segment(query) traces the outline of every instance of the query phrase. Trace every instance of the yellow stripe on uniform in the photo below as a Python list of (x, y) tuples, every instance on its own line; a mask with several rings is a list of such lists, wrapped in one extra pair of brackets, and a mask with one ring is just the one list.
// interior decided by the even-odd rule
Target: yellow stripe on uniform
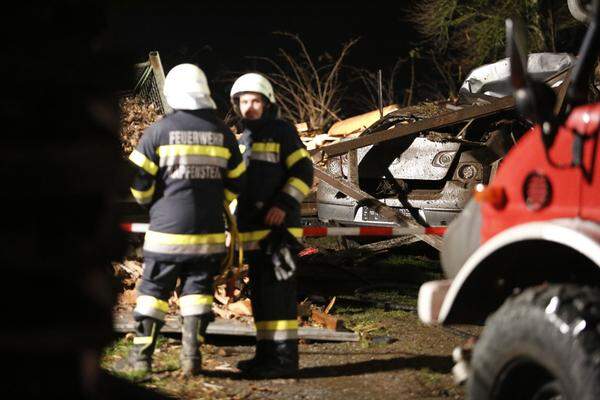
[(160, 157), (169, 157), (185, 155), (199, 155), (229, 159), (231, 155), (229, 149), (221, 146), (195, 145), (164, 145), (158, 147), (157, 152)]
[(154, 194), (155, 190), (155, 184), (153, 183), (149, 190), (143, 191), (139, 191), (132, 188), (130, 188), (132, 194), (136, 201), (140, 204), (146, 204), (150, 203)]
[(300, 192), (304, 194), (304, 196), (308, 195), (310, 192), (310, 187), (303, 181), (297, 178), (293, 177), (292, 177), (288, 179), (287, 183), (299, 190)]
[[(240, 238), (242, 242), (258, 241), (266, 237), (270, 233), (270, 229), (262, 230), (246, 232), (240, 232)], [(288, 231), (295, 237), (300, 239), (303, 235), (303, 228), (288, 228)]]
[(255, 322), (255, 326), (257, 330), (285, 330), (298, 329), (298, 320), (277, 320), (275, 321), (263, 321)]
[(246, 232), (240, 232), (240, 238), (242, 242), (258, 241), (264, 238), (269, 234), (270, 230), (268, 228), (267, 230), (263, 230)]
[(289, 155), (286, 159), (286, 165), (288, 169), (290, 168), (303, 158), (309, 158), (310, 160), (310, 155), (306, 149), (302, 148), (300, 148)]
[(136, 303), (137, 307), (144, 307), (153, 308), (166, 313), (169, 309), (168, 301), (161, 300), (152, 296), (142, 295), (137, 298)]
[(191, 295), (185, 295), (179, 298), (180, 311), (182, 316), (200, 315), (210, 313), (212, 308), (213, 299), (213, 295), (199, 294), (193, 294)]
[(231, 178), (233, 179), (237, 178), (243, 174), (246, 170), (246, 167), (244, 161), (242, 160), (238, 166), (233, 169), (228, 171), (227, 176), (227, 178)]
[(279, 143), (269, 142), (256, 142), (252, 144), (252, 152), (262, 152), (279, 153), (280, 151), (280, 145)]
[(236, 193), (232, 192), (227, 189), (224, 189), (224, 194), (225, 198), (229, 203), (236, 199), (238, 196)]
[[(267, 237), (271, 230), (267, 229), (263, 230), (244, 232), (240, 232), (240, 240), (242, 244), (242, 248), (247, 251), (259, 250), (259, 241)], [(290, 233), (295, 237), (299, 239), (303, 237), (303, 228), (287, 228)]]
[(143, 154), (137, 150), (133, 150), (129, 157), (129, 160), (142, 169), (150, 174), (150, 175), (155, 176), (158, 171), (159, 167), (155, 163), (150, 160)]
[(225, 243), (226, 236), (225, 233), (197, 234), (174, 234), (151, 231), (147, 231), (145, 237), (145, 242), (152, 242), (167, 245), (184, 245), (207, 244), (220, 244)]
[(187, 295), (180, 297), (179, 302), (181, 307), (197, 305), (204, 304), (213, 304), (213, 295), (195, 294), (193, 295)]
[(136, 305), (134, 312), (146, 316), (151, 317), (160, 321), (164, 321), (165, 315), (169, 311), (169, 306), (167, 302), (154, 297), (146, 295), (142, 295), (137, 298)]
[(301, 180), (292, 176), (286, 183), (282, 189), (283, 192), (286, 193), (292, 197), (300, 204), (310, 191), (309, 186)]
[(298, 238), (302, 238), (303, 236), (303, 228), (288, 228), (288, 230), (294, 237)]

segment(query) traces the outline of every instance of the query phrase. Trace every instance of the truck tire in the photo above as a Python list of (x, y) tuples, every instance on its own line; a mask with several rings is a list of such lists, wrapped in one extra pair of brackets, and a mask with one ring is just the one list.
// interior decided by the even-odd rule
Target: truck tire
[(600, 399), (600, 291), (595, 288), (572, 285), (552, 285), (527, 289), (520, 294), (509, 299), (487, 320), (485, 328), (474, 350), (471, 364), (472, 370), (467, 383), (468, 398), (474, 400), (492, 399), (579, 400)]

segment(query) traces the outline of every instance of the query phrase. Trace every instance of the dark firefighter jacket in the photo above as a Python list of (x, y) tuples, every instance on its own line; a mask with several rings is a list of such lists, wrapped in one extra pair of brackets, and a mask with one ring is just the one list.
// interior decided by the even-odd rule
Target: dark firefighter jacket
[(212, 110), (203, 109), (191, 111), (178, 110), (148, 128), (144, 133), (138, 145), (129, 158), (138, 168), (131, 190), (137, 202), (150, 207), (150, 227), (145, 237), (144, 256), (166, 261), (184, 261), (195, 257), (225, 252), (225, 240), (223, 210), (225, 200), (230, 202), (240, 193), (246, 169), (234, 135)]
[(238, 225), (245, 250), (258, 250), (258, 242), (269, 234), (270, 228), (264, 224), (264, 218), (268, 210), (274, 205), (286, 211), (285, 225), (295, 237), (303, 235), (300, 226), (300, 206), (303, 199), (309, 194), (313, 179), (313, 167), (311, 158), (293, 126), (283, 120), (270, 118), (257, 121), (248, 121), (248, 127), (239, 140), (240, 148), (247, 165), (247, 189), (240, 195), (237, 213)]

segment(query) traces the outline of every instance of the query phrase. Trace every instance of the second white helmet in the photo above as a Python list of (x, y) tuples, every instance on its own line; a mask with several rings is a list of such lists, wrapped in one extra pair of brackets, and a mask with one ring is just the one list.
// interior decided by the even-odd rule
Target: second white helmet
[(233, 100), (235, 96), (245, 92), (253, 92), (262, 94), (268, 99), (270, 103), (275, 104), (276, 102), (273, 88), (270, 82), (263, 76), (257, 73), (248, 73), (239, 77), (233, 84), (230, 94), (231, 99)]
[(185, 63), (173, 67), (166, 76), (163, 91), (167, 102), (171, 107), (175, 109), (194, 110), (204, 108), (216, 109), (216, 105), (210, 95), (211, 93), (208, 84), (206, 76), (200, 68), (193, 64)]

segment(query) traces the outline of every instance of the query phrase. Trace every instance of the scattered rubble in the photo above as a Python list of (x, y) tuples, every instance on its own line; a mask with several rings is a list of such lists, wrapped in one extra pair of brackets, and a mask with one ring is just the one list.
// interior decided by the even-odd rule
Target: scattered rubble
[(122, 149), (124, 154), (130, 154), (137, 144), (144, 130), (153, 123), (163, 118), (158, 108), (152, 103), (139, 96), (133, 97), (125, 97), (121, 99), (119, 103), (121, 111), (120, 130), (120, 136)]
[[(213, 311), (216, 316), (224, 320), (235, 320), (248, 325), (254, 324), (251, 301), (246, 295), (245, 289), (249, 282), (248, 276), (242, 276), (238, 281), (238, 285), (234, 290), (232, 296), (228, 296), (225, 282), (217, 285), (214, 294)], [(115, 308), (117, 312), (124, 313), (131, 312), (135, 306), (136, 300), (136, 285), (142, 275), (142, 262), (135, 260), (127, 259), (120, 263), (113, 263), (114, 274), (121, 282), (122, 290), (118, 297), (118, 301)], [(337, 298), (333, 297), (326, 305), (321, 307), (311, 303), (308, 299), (298, 304), (299, 314), (300, 327), (320, 327), (338, 331), (345, 331), (344, 322), (330, 314)], [(178, 314), (178, 290), (176, 289), (169, 301), (169, 309), (168, 316), (175, 318)], [(247, 275), (247, 267), (241, 270)], [(221, 280), (217, 279), (217, 283)]]

